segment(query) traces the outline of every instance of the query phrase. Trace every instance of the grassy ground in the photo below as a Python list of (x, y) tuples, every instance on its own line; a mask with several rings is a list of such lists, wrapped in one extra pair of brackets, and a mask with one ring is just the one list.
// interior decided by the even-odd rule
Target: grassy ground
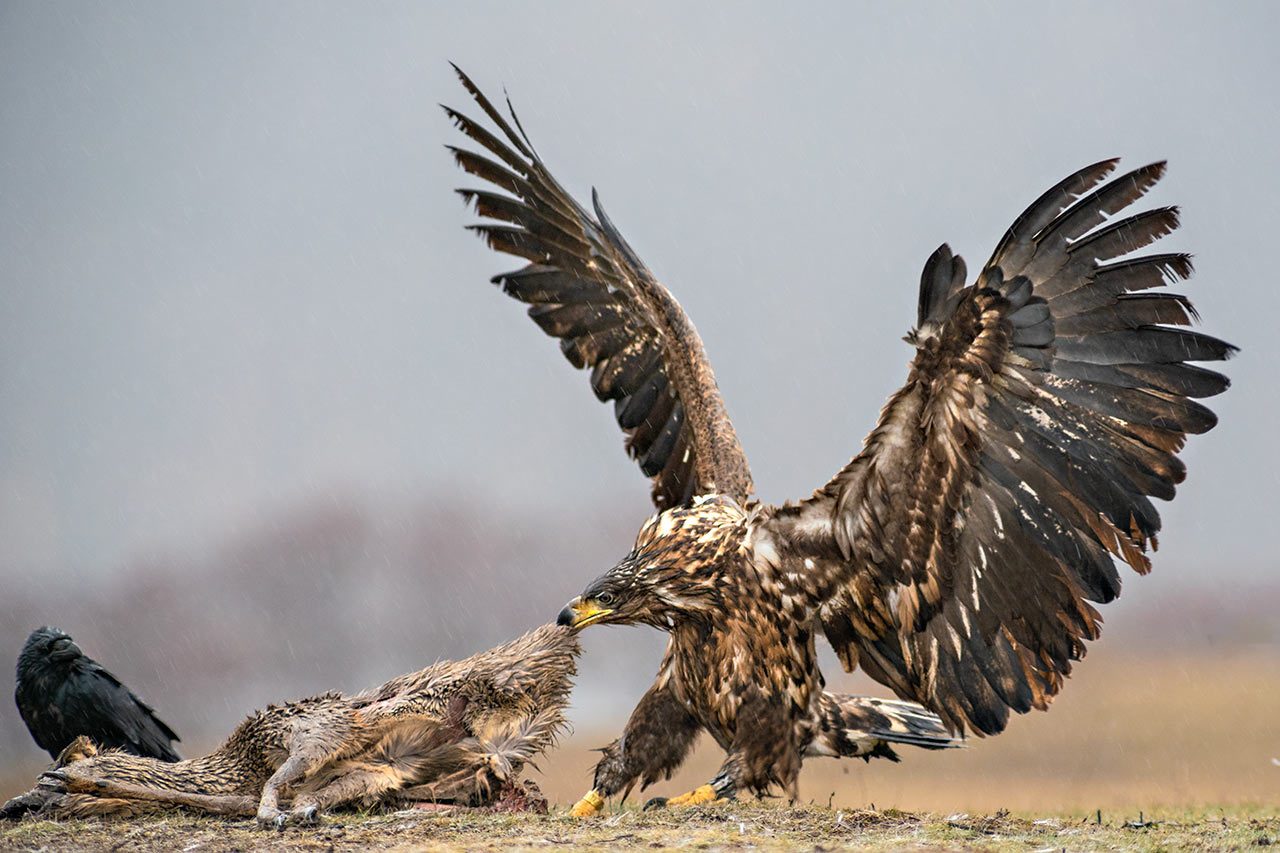
[[(576, 823), (563, 813), (589, 786), (594, 747), (610, 741), (616, 731), (579, 731), (539, 760), (540, 771), (531, 773), (554, 806), (551, 816), (335, 815), (316, 828), (290, 829), (280, 836), (259, 831), (249, 822), (227, 822), (181, 815), (118, 823), (29, 821), (0, 827), (0, 850), (229, 851), (233, 850), (628, 849), (897, 849), (1046, 851), (1053, 850), (1259, 850), (1280, 844), (1280, 660), (1273, 645), (1195, 657), (1173, 654), (1139, 659), (1108, 655), (1104, 644), (1082, 667), (1050, 712), (1016, 719), (1005, 734), (942, 753), (902, 750), (903, 763), (816, 759), (806, 762), (800, 779), (800, 808), (748, 801), (679, 813), (642, 813), (613, 805), (602, 819)], [(705, 741), (678, 775), (643, 794), (671, 796), (696, 786), (712, 775), (723, 754)], [(29, 788), (44, 765), (34, 751), (31, 766), (5, 768), (0, 783), (4, 799)]]
[(577, 821), (557, 812), (549, 816), (470, 815), (450, 816), (403, 811), (384, 816), (335, 815), (313, 828), (290, 828), (280, 833), (257, 829), (251, 821), (228, 821), (180, 816), (124, 823), (27, 821), (0, 829), (0, 847), (7, 850), (56, 851), (91, 850), (136, 851), (221, 851), (478, 850), (596, 850), (600, 849), (785, 850), (950, 850), (1037, 851), (1118, 849), (1138, 851), (1181, 849), (1208, 850), (1256, 850), (1280, 844), (1280, 810), (1188, 811), (1146, 817), (1142, 823), (1117, 816), (1056, 816), (1039, 818), (998, 813), (986, 816), (917, 814), (894, 811), (849, 811), (810, 806), (793, 808), (751, 802), (647, 814), (630, 808), (597, 820)]
[[(1015, 719), (999, 737), (972, 740), (966, 749), (941, 752), (901, 749), (902, 762), (814, 759), (806, 761), (800, 779), (800, 802), (846, 809), (894, 808), (914, 812), (986, 814), (1005, 809), (1028, 814), (1093, 813), (1137, 815), (1163, 805), (1177, 807), (1209, 803), (1230, 807), (1280, 803), (1280, 656), (1275, 645), (1261, 644), (1252, 648), (1138, 657), (1120, 654), (1101, 643), (1080, 667), (1048, 713), (1035, 713)], [(570, 805), (590, 787), (591, 768), (600, 755), (592, 750), (609, 742), (619, 732), (609, 729), (578, 729), (537, 762), (541, 772), (529, 772), (553, 805)], [(724, 755), (706, 738), (673, 780), (655, 785), (644, 796), (672, 796), (694, 788), (713, 776)], [(0, 802), (29, 789), (49, 761), (30, 743), (29, 760), (0, 768)], [(886, 693), (875, 685), (837, 684), (837, 688)], [(211, 743), (184, 745), (189, 756), (216, 745)], [(625, 702), (616, 725), (620, 727), (629, 709)]]
[[(800, 802), (849, 809), (887, 808), (936, 813), (993, 813), (1003, 809), (1026, 814), (1095, 813), (1136, 815), (1162, 806), (1280, 804), (1280, 655), (1273, 644), (1227, 654), (1165, 655), (1136, 658), (1112, 654), (1099, 643), (1048, 712), (1016, 718), (999, 737), (971, 740), (965, 749), (941, 752), (901, 749), (902, 762), (819, 759), (806, 760), (800, 779)], [(608, 743), (618, 732), (580, 732), (538, 762), (543, 772), (534, 776), (551, 803), (572, 803), (590, 787), (591, 769), (599, 755), (590, 749)], [(657, 784), (643, 795), (673, 796), (693, 788), (712, 777), (724, 755), (706, 738), (673, 780)], [(874, 684), (860, 689), (875, 692)]]

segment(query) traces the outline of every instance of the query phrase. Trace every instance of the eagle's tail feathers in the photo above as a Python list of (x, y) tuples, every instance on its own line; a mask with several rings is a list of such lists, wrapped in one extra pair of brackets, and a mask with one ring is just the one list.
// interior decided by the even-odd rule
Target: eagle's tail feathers
[(900, 760), (890, 744), (900, 744), (929, 749), (942, 749), (963, 746), (963, 739), (953, 737), (947, 730), (939, 717), (916, 703), (840, 694), (824, 693), (822, 699), (822, 718), (818, 734), (808, 751), (809, 755), (818, 756), (861, 757), (868, 761), (873, 757), (881, 757), (896, 761)]

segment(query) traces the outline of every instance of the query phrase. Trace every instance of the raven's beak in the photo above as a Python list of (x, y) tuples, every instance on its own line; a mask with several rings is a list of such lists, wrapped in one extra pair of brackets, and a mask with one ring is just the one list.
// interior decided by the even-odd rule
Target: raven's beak
[(598, 621), (612, 613), (612, 609), (602, 608), (595, 600), (578, 597), (569, 602), (559, 615), (557, 621), (557, 625), (580, 628)]
[(82, 653), (78, 646), (68, 637), (56, 640), (52, 646), (49, 654), (49, 658), (54, 661), (60, 661), (71, 660), (80, 657)]

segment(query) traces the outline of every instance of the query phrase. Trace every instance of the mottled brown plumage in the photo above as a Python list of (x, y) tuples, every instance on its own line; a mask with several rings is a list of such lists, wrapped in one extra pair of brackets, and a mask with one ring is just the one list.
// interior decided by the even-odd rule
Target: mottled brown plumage
[(458, 662), (444, 661), (353, 696), (331, 693), (265, 709), (246, 719), (216, 751), (201, 757), (171, 764), (114, 750), (102, 752), (87, 738), (78, 738), (60, 755), (57, 768), (42, 776), (37, 788), (4, 806), (5, 817), (16, 818), (29, 811), (68, 816), (131, 815), (177, 806), (220, 814), (257, 817), (264, 825), (313, 820), (324, 810), (351, 803), (367, 807), (383, 801), (422, 800), (468, 806), (494, 802), (503, 786), (514, 783), (523, 765), (552, 743), (560, 728), (579, 649), (575, 629), (547, 625), (499, 647)]
[[(751, 479), (699, 339), (682, 311), (594, 203), (595, 218), (561, 190), (527, 141), (464, 75), (462, 80), (503, 137), (450, 109), (458, 127), (497, 159), (454, 148), (459, 164), (506, 193), (462, 190), (483, 215), (507, 224), (475, 226), (494, 248), (529, 259), (531, 265), (496, 277), (579, 367), (592, 367), (592, 387), (601, 399), (613, 399), (631, 451), (654, 481), (655, 516), (642, 528), (632, 552), (567, 606), (562, 623), (644, 622), (672, 635), (657, 680), (597, 767), (596, 790), (579, 804), (581, 814), (597, 810), (603, 797), (669, 776), (703, 728), (729, 753), (718, 777), (688, 802), (776, 784), (791, 792), (805, 754), (849, 754), (839, 739), (821, 736), (831, 716), (813, 648), (820, 629), (850, 671), (858, 666), (901, 696), (932, 709), (953, 732), (999, 733), (1012, 712), (1046, 707), (1101, 624), (1090, 602), (1108, 602), (1120, 592), (1114, 556), (1145, 573), (1160, 521), (1149, 498), (1171, 499), (1185, 469), (1176, 456), (1187, 434), (1206, 432), (1217, 420), (1197, 399), (1226, 390), (1226, 377), (1188, 362), (1225, 360), (1235, 348), (1184, 327), (1196, 316), (1185, 297), (1153, 291), (1191, 274), (1186, 254), (1133, 255), (1177, 226), (1177, 209), (1160, 208), (1113, 220), (1160, 179), (1165, 165), (1153, 163), (1105, 183), (1117, 161), (1107, 160), (1082, 169), (1045, 193), (1015, 221), (973, 283), (966, 286), (965, 263), (944, 245), (927, 261), (921, 281), (917, 326), (906, 338), (916, 349), (906, 385), (890, 399), (859, 455), (807, 500), (777, 508), (750, 501)], [(910, 734), (920, 745), (946, 745), (938, 718), (905, 702), (892, 708), (921, 729)]]

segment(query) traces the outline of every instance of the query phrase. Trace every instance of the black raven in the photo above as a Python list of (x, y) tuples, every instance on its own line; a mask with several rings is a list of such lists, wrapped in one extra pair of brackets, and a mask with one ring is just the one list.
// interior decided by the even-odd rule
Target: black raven
[(169, 742), (180, 740), (171, 728), (155, 716), (152, 708), (138, 698), (111, 673), (94, 660), (84, 655), (68, 634), (47, 625), (32, 632), (18, 658), (15, 699), (21, 715), (37, 744), (55, 758), (77, 735), (86, 735), (100, 747), (121, 749), (127, 752), (171, 762), (181, 760)]

